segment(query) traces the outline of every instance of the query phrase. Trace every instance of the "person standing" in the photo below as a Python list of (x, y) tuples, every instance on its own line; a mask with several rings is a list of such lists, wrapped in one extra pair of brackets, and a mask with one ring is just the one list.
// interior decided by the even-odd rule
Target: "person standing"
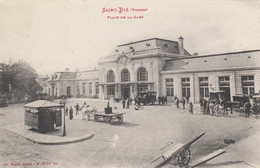
[(190, 114), (193, 114), (193, 105), (191, 101), (189, 104), (189, 110)]
[(129, 101), (129, 105), (132, 105), (132, 98), (130, 97), (128, 99)]
[(129, 97), (128, 99), (127, 97), (126, 104), (126, 109), (129, 109), (130, 103)]
[(126, 101), (124, 97), (122, 101), (123, 109), (125, 109), (125, 107)]
[(220, 101), (218, 98), (215, 104), (215, 112), (217, 118), (218, 116), (219, 109)]
[(176, 98), (176, 107), (179, 108), (179, 103), (180, 103), (178, 98)]
[(183, 96), (181, 103), (182, 101), (183, 109), (185, 109), (185, 102), (186, 104), (185, 99)]
[(187, 103), (189, 103), (189, 100), (190, 96), (188, 94), (186, 97)]
[(158, 96), (158, 102), (160, 106), (161, 103), (161, 96)]
[(165, 95), (165, 102), (167, 105), (167, 95)]
[(70, 108), (69, 113), (69, 117), (71, 121), (73, 118), (73, 110), (71, 106)]
[(75, 107), (76, 111), (76, 115), (79, 115), (79, 107), (80, 107), (78, 103), (77, 103)]
[(201, 95), (199, 102), (200, 100), (200, 112), (203, 112), (203, 108), (204, 110), (203, 105), (203, 97)]
[(68, 116), (68, 106), (67, 108), (66, 106), (65, 111), (66, 116)]
[(244, 105), (245, 112), (246, 116), (246, 118), (249, 118), (250, 117), (251, 103), (250, 102), (246, 102)]

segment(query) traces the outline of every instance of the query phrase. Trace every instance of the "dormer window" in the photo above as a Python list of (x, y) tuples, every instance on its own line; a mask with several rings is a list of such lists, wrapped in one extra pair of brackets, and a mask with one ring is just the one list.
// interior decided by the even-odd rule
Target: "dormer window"
[(131, 46), (128, 48), (131, 50), (135, 49)]
[(148, 47), (150, 47), (150, 44), (148, 43), (145, 45)]
[(118, 52), (120, 50), (116, 49), (115, 48), (115, 52)]

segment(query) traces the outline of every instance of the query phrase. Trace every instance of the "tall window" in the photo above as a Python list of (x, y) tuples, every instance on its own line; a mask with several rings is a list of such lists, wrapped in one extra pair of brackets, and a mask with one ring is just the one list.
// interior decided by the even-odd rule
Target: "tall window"
[(95, 83), (96, 91), (96, 95), (100, 94), (99, 93), (99, 82), (97, 82)]
[(174, 90), (173, 79), (171, 78), (167, 79), (166, 80), (166, 95), (169, 96), (174, 96)]
[(230, 101), (230, 96), (231, 98), (230, 93), (230, 77), (228, 76), (221, 76), (223, 77), (219, 77), (219, 90), (225, 91), (224, 94), (224, 98), (228, 101)]
[(90, 81), (89, 86), (89, 93), (91, 96), (92, 92), (92, 83)]
[(115, 86), (108, 86), (108, 91), (107, 89), (108, 92), (109, 97), (111, 95), (115, 96)]
[(181, 79), (182, 83), (181, 81), (182, 85), (182, 97), (190, 97), (190, 78), (183, 78)]
[(140, 81), (148, 81), (148, 74), (147, 70), (143, 67), (142, 67), (138, 69), (137, 76), (137, 80)]
[(200, 94), (201, 97), (209, 97), (209, 88), (208, 77), (200, 77), (199, 80)]
[(121, 73), (121, 82), (126, 82), (130, 81), (130, 74), (128, 70), (126, 69), (124, 69)]
[(86, 83), (82, 83), (82, 90), (83, 94), (86, 94)]
[(77, 95), (80, 95), (80, 88), (79, 83), (76, 83), (76, 87)]
[(254, 77), (253, 75), (251, 76), (241, 76), (242, 88), (242, 93), (245, 94), (249, 95), (253, 95), (255, 91), (254, 86)]
[(115, 82), (115, 75), (113, 71), (111, 70), (110, 70), (107, 75), (107, 82)]
[(71, 86), (68, 86), (67, 89), (67, 95), (71, 95)]

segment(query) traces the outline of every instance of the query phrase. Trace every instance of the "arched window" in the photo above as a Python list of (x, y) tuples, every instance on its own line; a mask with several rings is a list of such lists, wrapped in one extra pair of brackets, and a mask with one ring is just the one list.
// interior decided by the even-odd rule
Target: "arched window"
[(107, 75), (107, 82), (115, 82), (115, 75), (113, 71), (111, 70), (110, 70)]
[(126, 69), (124, 69), (121, 73), (121, 82), (129, 82), (130, 80), (130, 74), (128, 70)]
[(137, 80), (140, 81), (148, 81), (148, 74), (147, 70), (143, 67), (139, 68), (139, 69), (137, 73)]

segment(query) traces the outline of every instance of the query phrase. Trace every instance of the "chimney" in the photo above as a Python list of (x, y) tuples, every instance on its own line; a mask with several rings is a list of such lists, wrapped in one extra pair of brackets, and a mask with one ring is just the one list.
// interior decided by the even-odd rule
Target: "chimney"
[(178, 44), (179, 48), (179, 53), (180, 55), (184, 55), (183, 41), (183, 37), (180, 36), (179, 39), (179, 44), (178, 42), (179, 46)]
[(198, 56), (198, 53), (194, 53), (193, 56)]
[(69, 68), (65, 68), (65, 72), (69, 72)]

